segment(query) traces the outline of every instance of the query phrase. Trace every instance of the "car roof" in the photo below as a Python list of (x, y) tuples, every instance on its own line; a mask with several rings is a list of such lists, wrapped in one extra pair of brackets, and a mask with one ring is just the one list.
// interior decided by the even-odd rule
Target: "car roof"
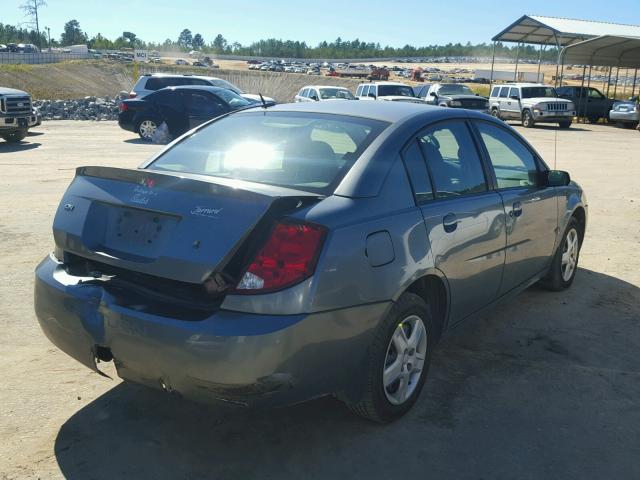
[(300, 91), (301, 90), (307, 88), (317, 88), (315, 89), (322, 88), (333, 88), (345, 90), (349, 90), (347, 87), (331, 85), (306, 85), (308, 86), (301, 87)]
[[(285, 112), (320, 113), (341, 115), (366, 118), (388, 122), (396, 122), (412, 116), (422, 114), (430, 111), (439, 112), (446, 110), (441, 107), (408, 102), (370, 101), (353, 101), (351, 102), (311, 102), (280, 104), (268, 108), (268, 111)], [(253, 108), (245, 111), (257, 111)]]
[(151, 78), (155, 77), (168, 78), (193, 78), (207, 80), (224, 80), (217, 77), (199, 75), (183, 74), (179, 74), (157, 73), (147, 74), (141, 76), (144, 78)]
[(235, 93), (230, 90), (221, 87), (217, 87), (206, 85), (183, 85), (179, 86), (172, 86), (166, 87), (156, 91), (177, 90), (202, 90), (214, 93), (224, 92), (225, 93)]
[(2, 87), (0, 87), (0, 95), (28, 95), (28, 93), (24, 91), (10, 88)]
[(363, 83), (359, 85), (367, 85), (371, 84), (378, 85), (386, 85), (401, 86), (405, 86), (412, 87), (409, 85), (401, 82), (385, 81), (374, 81), (376, 82), (371, 82)]

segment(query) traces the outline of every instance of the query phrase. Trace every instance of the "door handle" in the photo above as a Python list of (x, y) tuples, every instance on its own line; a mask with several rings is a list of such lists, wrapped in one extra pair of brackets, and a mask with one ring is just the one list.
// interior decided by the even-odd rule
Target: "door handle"
[(512, 209), (510, 213), (510, 216), (515, 217), (520, 217), (523, 211), (521, 202), (515, 202), (512, 207)]
[(445, 232), (450, 233), (456, 230), (459, 222), (455, 214), (451, 213), (449, 213), (443, 217), (443, 225)]

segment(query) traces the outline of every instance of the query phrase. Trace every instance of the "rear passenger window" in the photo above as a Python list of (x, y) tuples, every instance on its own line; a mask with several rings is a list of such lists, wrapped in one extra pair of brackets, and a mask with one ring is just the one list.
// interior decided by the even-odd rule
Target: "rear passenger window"
[(162, 78), (155, 77), (151, 77), (147, 79), (145, 89), (155, 91), (163, 88), (167, 86), (166, 79)]
[(500, 89), (500, 87), (493, 87), (491, 92), (490, 97), (498, 97)]
[(417, 203), (421, 204), (429, 200), (433, 199), (433, 194), (425, 162), (417, 143), (413, 141), (410, 146), (406, 148), (402, 155), (403, 159)]
[(419, 137), (420, 144), (427, 161), (428, 168), (436, 191), (435, 194), (436, 198), (444, 198), (483, 192), (487, 190), (487, 186), (480, 158), (475, 145), (465, 122), (454, 121), (456, 122), (444, 122), (428, 129)]
[(361, 96), (362, 90), (363, 90), (363, 86), (361, 84), (359, 87), (358, 85), (356, 92), (356, 96)]
[(500, 98), (508, 98), (509, 87), (501, 87), (500, 96)]
[(517, 88), (513, 88), (513, 86), (510, 90), (509, 95), (509, 97), (518, 97), (519, 99), (519, 92)]
[(362, 91), (362, 96), (367, 96), (370, 88), (370, 85), (364, 85)]
[(505, 129), (483, 122), (477, 122), (477, 127), (487, 150), (495, 173), (498, 188), (528, 187), (539, 185), (539, 175), (535, 158), (533, 154), (524, 144)]

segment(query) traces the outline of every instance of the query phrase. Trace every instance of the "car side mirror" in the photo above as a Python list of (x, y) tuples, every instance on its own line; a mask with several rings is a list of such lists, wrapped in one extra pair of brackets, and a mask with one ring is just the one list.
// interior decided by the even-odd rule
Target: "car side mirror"
[(437, 97), (437, 96), (436, 92), (431, 92), (430, 91), (429, 96), (436, 97)]
[(513, 100), (518, 100), (520, 99), (518, 95), (511, 95), (509, 98)]
[(555, 170), (549, 170), (547, 173), (547, 186), (552, 187), (565, 186), (569, 185), (571, 181), (569, 173), (565, 171)]
[(372, 92), (370, 94), (369, 92), (367, 96), (374, 99), (376, 98), (376, 94)]
[(319, 99), (317, 95), (314, 94), (309, 97), (309, 98), (315, 101), (319, 101)]

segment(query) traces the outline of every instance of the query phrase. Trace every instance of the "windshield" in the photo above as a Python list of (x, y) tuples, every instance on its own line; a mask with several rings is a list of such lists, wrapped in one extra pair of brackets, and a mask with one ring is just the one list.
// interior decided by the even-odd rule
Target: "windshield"
[(320, 88), (320, 95), (321, 99), (325, 100), (332, 99), (344, 99), (351, 100), (355, 98), (349, 90), (341, 88)]
[(520, 90), (522, 90), (522, 98), (539, 98), (543, 97), (556, 98), (557, 94), (553, 87), (547, 87), (541, 86), (539, 87), (524, 87)]
[(167, 151), (151, 164), (149, 168), (160, 170), (200, 174), (282, 186), (324, 194), (331, 194), (334, 188), (372, 141), (389, 125), (385, 122), (345, 116), (305, 113), (269, 112), (247, 112), (222, 118), (197, 131)]
[(226, 89), (231, 91), (239, 95), (243, 93), (245, 93), (244, 92), (234, 85), (229, 82), (226, 81), (221, 79), (212, 79), (211, 82), (212, 85), (218, 87)]
[(438, 95), (475, 95), (473, 91), (465, 85), (457, 84), (442, 85), (438, 91)]
[(413, 89), (411, 87), (404, 85), (378, 85), (378, 96), (397, 96), (414, 97)]
[(250, 101), (229, 90), (224, 90), (222, 89), (215, 92), (219, 97), (233, 108), (237, 108), (251, 105), (254, 103)]

